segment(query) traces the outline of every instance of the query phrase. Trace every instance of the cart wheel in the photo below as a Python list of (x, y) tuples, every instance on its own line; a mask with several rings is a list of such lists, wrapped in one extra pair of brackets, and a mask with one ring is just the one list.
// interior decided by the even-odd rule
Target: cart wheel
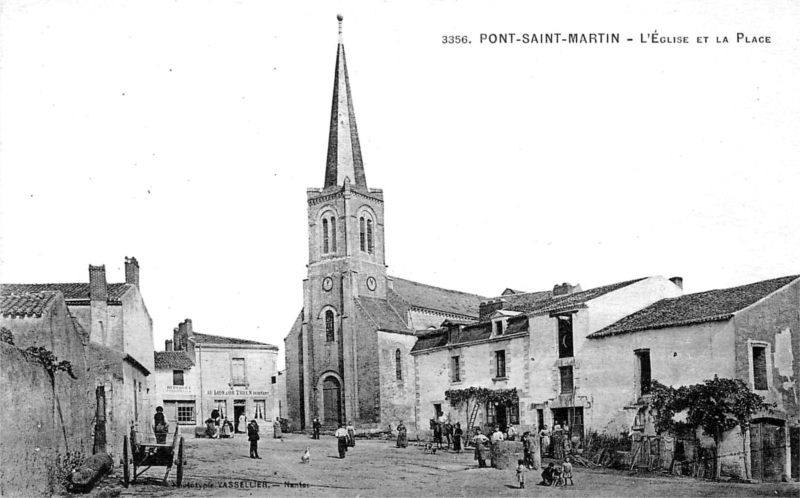
[(129, 486), (130, 480), (130, 459), (129, 440), (126, 434), (123, 441), (123, 483), (126, 488)]
[(184, 438), (181, 436), (178, 448), (177, 457), (177, 464), (176, 483), (179, 488), (182, 483), (183, 472), (184, 458)]

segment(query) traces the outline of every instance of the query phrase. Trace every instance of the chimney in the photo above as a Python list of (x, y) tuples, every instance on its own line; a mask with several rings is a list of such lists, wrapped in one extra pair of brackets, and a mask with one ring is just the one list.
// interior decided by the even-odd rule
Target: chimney
[(125, 275), (126, 283), (139, 287), (139, 266), (138, 262), (135, 257), (127, 258), (126, 256), (125, 261)]
[(568, 283), (564, 283), (561, 285), (557, 285), (559, 284), (554, 285), (553, 290), (553, 296), (555, 297), (557, 296), (568, 295), (572, 293), (572, 286)]
[(683, 278), (681, 277), (678, 276), (668, 279), (681, 289), (683, 289)]
[(166, 340), (165, 343), (165, 351), (168, 352), (173, 352), (173, 340)]
[(108, 297), (107, 283), (106, 278), (105, 265), (97, 266), (89, 265), (90, 289), (90, 301), (107, 301)]
[(479, 320), (482, 320), (487, 317), (495, 311), (505, 309), (507, 304), (507, 300), (500, 298), (502, 299), (490, 300), (479, 304)]
[(174, 351), (179, 351), (183, 350), (181, 340), (179, 329), (177, 327), (173, 329), (173, 343)]

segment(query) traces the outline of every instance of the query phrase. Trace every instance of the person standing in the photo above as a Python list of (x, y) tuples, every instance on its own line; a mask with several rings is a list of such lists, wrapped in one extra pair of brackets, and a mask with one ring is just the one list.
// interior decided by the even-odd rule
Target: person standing
[(526, 469), (524, 460), (520, 459), (516, 468), (516, 472), (519, 486), (519, 489), (525, 489), (525, 484), (524, 473)]
[(509, 424), (507, 430), (507, 436), (506, 440), (511, 441), (515, 441), (518, 435), (516, 430), (513, 425), (514, 424)]
[(247, 423), (247, 419), (244, 413), (242, 413), (238, 420), (238, 424), (237, 431), (235, 432), (241, 433), (245, 433), (246, 431)]
[(407, 431), (402, 421), (400, 421), (397, 427), (398, 436), (397, 437), (397, 448), (406, 448), (408, 445)]
[(348, 433), (343, 424), (339, 424), (338, 428), (334, 435), (337, 437), (338, 443), (338, 448), (339, 458), (343, 459), (347, 450), (348, 440)]
[(355, 429), (353, 425), (352, 421), (349, 421), (347, 426), (346, 429), (348, 436), (348, 446), (350, 447), (354, 447), (355, 445)]
[(451, 447), (451, 441), (453, 433), (453, 427), (448, 420), (444, 425), (443, 430), (443, 434), (447, 441), (447, 445), (448, 451)]
[(486, 436), (482, 434), (480, 429), (476, 427), (476, 435), (473, 439), (475, 446), (475, 454), (474, 458), (478, 461), (478, 468), (483, 468), (487, 467), (486, 460), (490, 455), (490, 441)]
[(156, 444), (166, 444), (166, 436), (169, 429), (164, 416), (162, 407), (158, 406), (156, 409), (156, 412), (154, 416), (154, 432), (156, 439)]
[(436, 421), (433, 425), (433, 441), (436, 445), (437, 449), (442, 449), (442, 424)]
[(312, 438), (317, 440), (321, 438), (320, 437), (321, 424), (318, 418), (319, 417), (315, 417), (312, 425), (313, 429)]
[(250, 442), (250, 458), (261, 459), (261, 458), (258, 454), (258, 440), (260, 439), (259, 432), (259, 427), (255, 419), (252, 419), (247, 427), (248, 439)]
[(463, 430), (462, 430), (459, 422), (457, 422), (454, 427), (453, 432), (453, 450), (459, 453), (461, 452), (462, 438), (463, 434)]
[(494, 433), (492, 435), (491, 440), (494, 444), (494, 442), (504, 441), (504, 439), (505, 439), (503, 434), (500, 430), (499, 426), (496, 426), (495, 429)]
[(540, 432), (539, 435), (541, 439), (541, 454), (543, 458), (549, 453), (550, 443), (550, 433), (549, 429), (546, 424)]
[(273, 437), (276, 439), (282, 439), (282, 431), (280, 421), (280, 417), (276, 417), (274, 422), (273, 423), (273, 429), (274, 433)]
[(532, 445), (532, 435), (526, 431), (522, 436), (523, 450), (524, 458), (524, 462), (525, 466), (529, 469), (533, 468)]

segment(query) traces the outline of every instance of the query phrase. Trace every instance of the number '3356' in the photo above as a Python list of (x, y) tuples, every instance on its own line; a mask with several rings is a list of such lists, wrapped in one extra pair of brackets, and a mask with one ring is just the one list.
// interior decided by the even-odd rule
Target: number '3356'
[(442, 36), (442, 44), (466, 44), (471, 43), (466, 36)]

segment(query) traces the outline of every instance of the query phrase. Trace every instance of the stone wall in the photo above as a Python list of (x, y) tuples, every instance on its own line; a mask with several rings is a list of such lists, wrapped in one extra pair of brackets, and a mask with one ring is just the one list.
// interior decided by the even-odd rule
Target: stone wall
[(304, 401), (301, 370), (303, 361), (302, 352), (299, 348), (302, 334), (302, 312), (301, 312), (284, 341), (285, 366), (286, 388), (286, 413), (284, 416), (289, 419), (294, 429), (298, 430), (305, 427), (304, 412), (302, 408)]
[[(409, 354), (416, 341), (416, 336), (384, 332), (377, 332), (378, 339), (377, 343), (379, 363), (379, 378), (378, 383), (380, 387), (379, 410), (379, 428), (383, 430), (394, 429), (399, 421), (403, 421), (408, 431), (409, 437), (416, 437), (417, 430), (415, 420), (415, 377), (414, 358)], [(397, 374), (396, 353), (400, 350), (400, 380)]]

